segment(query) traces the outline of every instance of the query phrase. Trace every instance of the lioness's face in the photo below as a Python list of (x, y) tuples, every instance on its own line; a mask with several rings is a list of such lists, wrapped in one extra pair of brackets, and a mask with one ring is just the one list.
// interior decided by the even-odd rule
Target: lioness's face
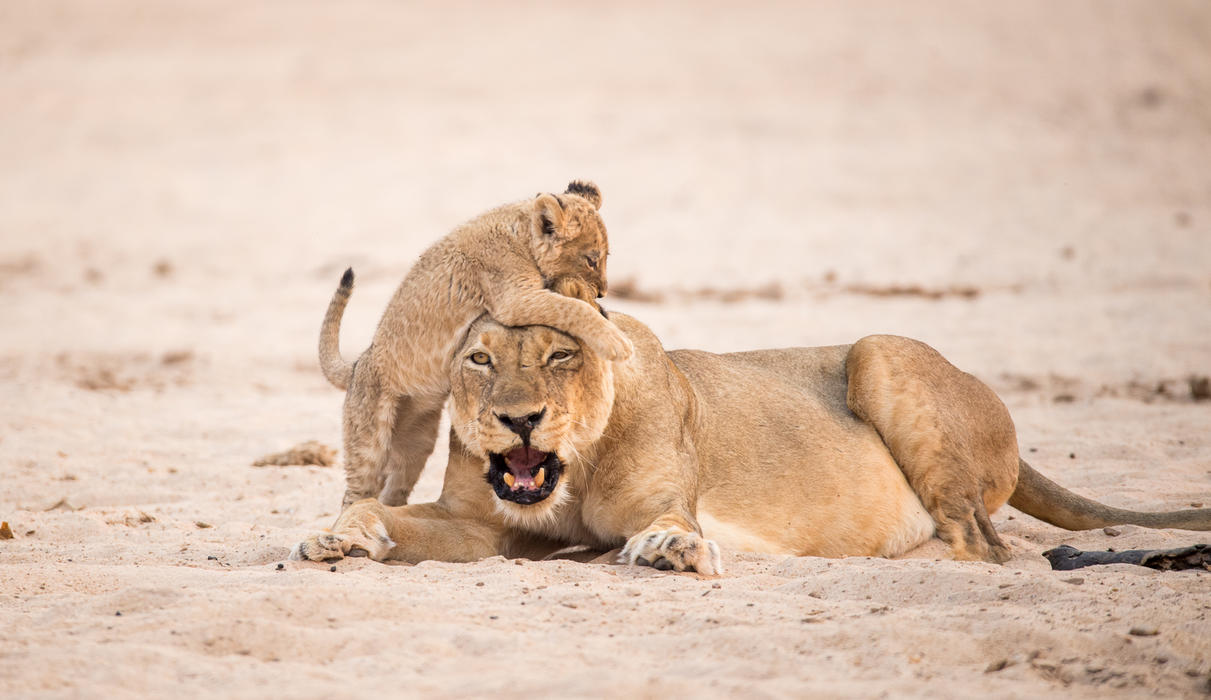
[(570, 471), (576, 473), (591, 454), (608, 421), (614, 397), (612, 367), (568, 335), (542, 325), (511, 329), (485, 317), (475, 322), (454, 359), (452, 383), (452, 423), (464, 445), (484, 458), (484, 476), (508, 513), (522, 518), (539, 517), (546, 511), (555, 508), (567, 492)]

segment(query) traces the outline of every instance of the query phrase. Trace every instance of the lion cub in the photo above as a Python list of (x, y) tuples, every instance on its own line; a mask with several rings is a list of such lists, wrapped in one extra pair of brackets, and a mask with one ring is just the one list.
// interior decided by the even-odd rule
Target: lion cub
[(593, 183), (573, 181), (562, 195), (543, 193), (533, 199), (496, 208), (462, 225), (424, 252), (404, 279), (386, 308), (370, 346), (353, 364), (343, 361), (339, 349), (339, 325), (354, 284), (352, 269), (346, 271), (325, 315), (319, 339), (319, 360), (326, 378), (338, 388), (347, 389), (343, 419), (347, 487), (342, 508), (362, 498), (379, 497), (385, 505), (403, 505), (434, 447), (441, 410), (450, 389), (448, 363), (470, 323), (486, 311), (504, 326), (548, 325), (581, 339), (609, 360), (626, 360), (632, 353), (631, 341), (592, 304), (555, 293), (552, 288), (600, 297), (607, 291), (606, 260), (609, 251), (606, 230), (600, 217), (601, 193)]

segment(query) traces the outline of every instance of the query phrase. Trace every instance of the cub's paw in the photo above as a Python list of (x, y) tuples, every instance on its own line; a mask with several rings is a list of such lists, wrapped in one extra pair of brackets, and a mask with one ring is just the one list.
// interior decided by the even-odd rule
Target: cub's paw
[(634, 565), (648, 565), (660, 570), (693, 571), (710, 576), (722, 574), (720, 549), (715, 542), (704, 538), (696, 533), (670, 529), (650, 529), (639, 533), (629, 539), (619, 556), (619, 562)]
[(333, 531), (314, 535), (297, 544), (291, 552), (290, 558), (296, 560), (324, 561), (340, 559), (346, 557), (368, 557), (376, 561), (385, 560), (395, 544), (390, 538), (386, 527), (374, 512), (356, 512), (352, 509), (341, 516)]
[(595, 343), (596, 348), (607, 360), (616, 362), (628, 360), (634, 354), (634, 346), (630, 339), (619, 329), (611, 323), (606, 323), (607, 333)]

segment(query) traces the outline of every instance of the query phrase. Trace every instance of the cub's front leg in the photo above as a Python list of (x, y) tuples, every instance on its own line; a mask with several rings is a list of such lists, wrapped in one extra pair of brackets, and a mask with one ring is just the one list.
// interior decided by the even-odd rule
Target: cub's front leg
[(597, 305), (545, 289), (534, 291), (520, 291), (516, 289), (501, 290), (498, 300), (489, 305), (489, 313), (500, 323), (511, 326), (546, 325), (563, 331), (584, 341), (598, 353), (610, 361), (624, 361), (631, 357), (634, 351), (633, 343), (620, 329), (602, 315)]
[(687, 518), (676, 514), (667, 514), (655, 520), (650, 526), (629, 538), (619, 557), (620, 562), (635, 565), (648, 565), (660, 570), (691, 571), (710, 576), (722, 574), (720, 549), (715, 542), (704, 538)]

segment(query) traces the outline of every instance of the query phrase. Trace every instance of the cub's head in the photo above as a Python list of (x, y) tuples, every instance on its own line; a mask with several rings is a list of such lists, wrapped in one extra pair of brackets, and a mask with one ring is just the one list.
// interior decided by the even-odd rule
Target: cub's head
[(555, 512), (573, 482), (578, 481), (585, 459), (593, 459), (596, 444), (608, 422), (614, 400), (613, 367), (571, 337), (546, 326), (506, 327), (485, 316), (473, 323), (465, 340), (455, 356), (452, 371), (451, 423), (465, 446), (484, 459), (483, 472), (503, 514), (514, 522), (538, 524)]
[(540, 193), (533, 202), (531, 245), (539, 269), (549, 285), (560, 279), (573, 278), (581, 280), (593, 288), (597, 297), (604, 296), (607, 291), (606, 262), (609, 250), (606, 228), (598, 212), (602, 202), (601, 193), (594, 183), (573, 180), (563, 194)]

